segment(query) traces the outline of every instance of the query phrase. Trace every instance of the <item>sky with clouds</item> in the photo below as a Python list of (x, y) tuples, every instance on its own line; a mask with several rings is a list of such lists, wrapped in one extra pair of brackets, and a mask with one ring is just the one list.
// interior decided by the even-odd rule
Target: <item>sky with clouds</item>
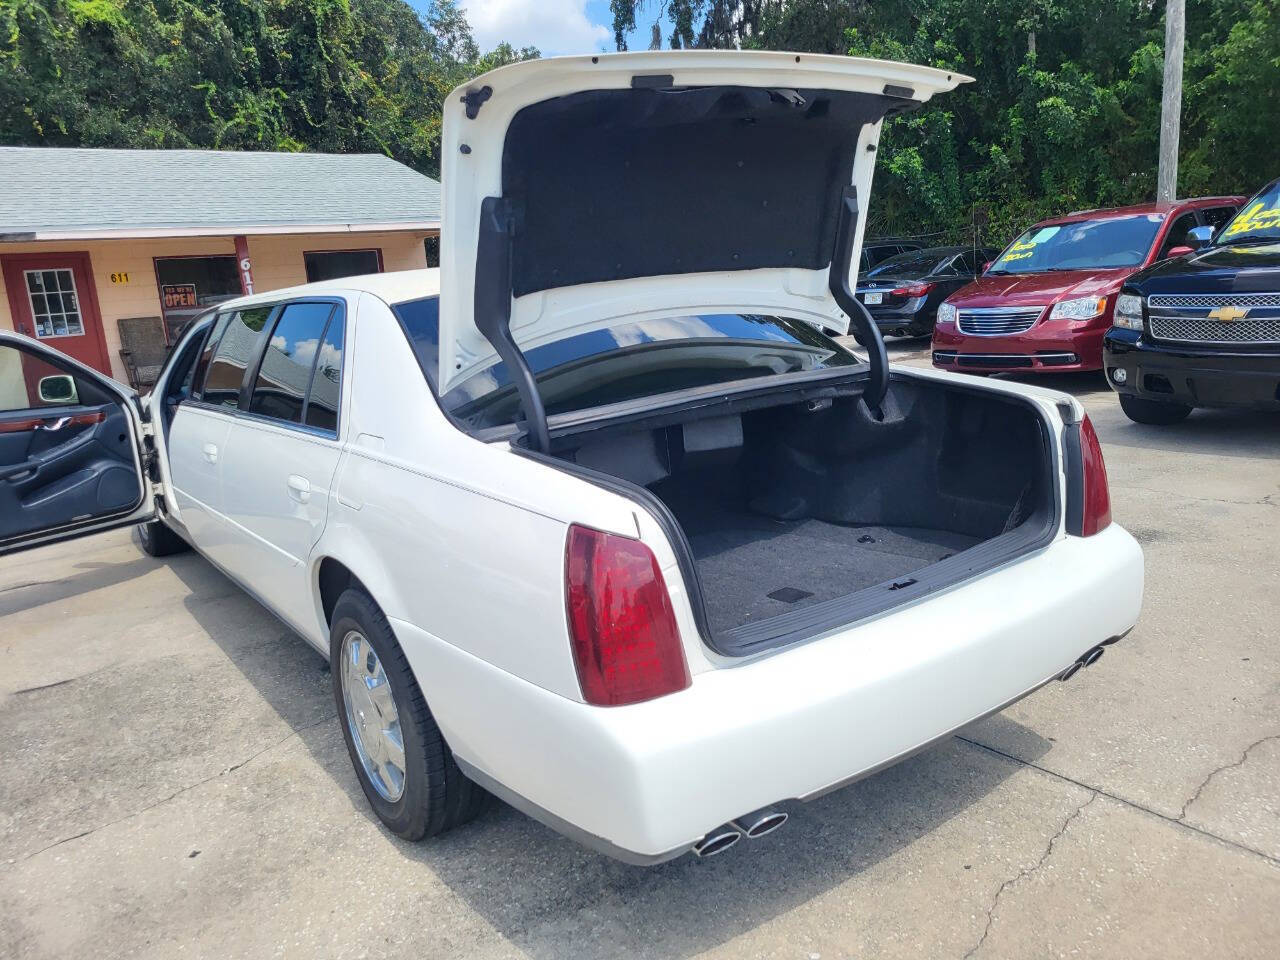
[[(609, 0), (460, 0), (479, 46), (486, 52), (504, 40), (517, 48), (530, 45), (537, 47), (544, 56), (587, 53), (610, 52), (615, 49)], [(650, 25), (644, 21), (643, 26), (628, 42), (633, 49), (647, 49)], [(419, 9), (426, 6), (427, 0), (411, 0)], [(645, 21), (644, 12), (636, 20)]]

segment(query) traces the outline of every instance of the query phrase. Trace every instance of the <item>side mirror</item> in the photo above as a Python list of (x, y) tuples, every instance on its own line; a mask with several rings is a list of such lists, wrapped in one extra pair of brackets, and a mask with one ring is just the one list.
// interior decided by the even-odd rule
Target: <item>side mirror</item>
[(994, 261), (990, 260), (985, 262), (982, 266), (981, 273), (985, 274), (993, 265)]
[(78, 393), (73, 376), (67, 375), (52, 375), (41, 378), (38, 382), (38, 395), (41, 402), (49, 404), (64, 405), (74, 404), (78, 402)]
[(1184, 257), (1196, 251), (1190, 246), (1180, 245), (1171, 248), (1167, 251), (1166, 258), (1173, 259)]
[(1211, 242), (1214, 231), (1214, 227), (1207, 225), (1193, 227), (1187, 232), (1186, 239), (1186, 243), (1189, 248), (1188, 252), (1193, 252), (1207, 246)]

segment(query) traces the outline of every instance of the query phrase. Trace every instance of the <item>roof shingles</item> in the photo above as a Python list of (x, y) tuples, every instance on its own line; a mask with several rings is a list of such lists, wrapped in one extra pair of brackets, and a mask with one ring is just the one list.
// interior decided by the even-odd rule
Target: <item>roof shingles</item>
[(0, 146), (0, 235), (98, 233), (177, 229), (207, 229), (225, 232), (253, 232), (253, 228), (352, 226), (437, 223), (440, 216), (440, 184), (387, 157), (374, 154), (353, 155), (185, 150), (126, 150)]

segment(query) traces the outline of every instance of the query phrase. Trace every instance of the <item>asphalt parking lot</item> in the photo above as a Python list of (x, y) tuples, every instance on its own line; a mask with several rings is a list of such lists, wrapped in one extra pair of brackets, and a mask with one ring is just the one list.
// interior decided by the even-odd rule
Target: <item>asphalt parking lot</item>
[[(1104, 442), (1115, 518), (1142, 542), (1148, 560), (1145, 610), (1136, 631), (1069, 683), (1056, 683), (923, 755), (811, 804), (796, 806), (785, 829), (714, 859), (634, 869), (590, 853), (503, 805), (459, 831), (420, 845), (402, 843), (379, 828), (359, 790), (341, 739), (323, 660), (197, 555), (147, 559), (122, 532), (0, 560), (0, 956), (9, 957), (776, 957), (780, 958), (895, 957), (1274, 957), (1280, 937), (1280, 416), (1202, 412), (1175, 428), (1140, 427), (1126, 421), (1098, 374), (1048, 381), (1082, 398)], [(892, 346), (901, 361), (922, 362), (918, 346)]]

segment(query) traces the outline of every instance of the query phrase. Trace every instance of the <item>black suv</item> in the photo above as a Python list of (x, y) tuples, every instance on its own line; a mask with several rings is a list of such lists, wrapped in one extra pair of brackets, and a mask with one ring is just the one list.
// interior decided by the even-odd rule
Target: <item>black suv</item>
[(1116, 303), (1114, 324), (1104, 339), (1104, 365), (1109, 384), (1119, 393), (1122, 409), (1132, 421), (1149, 424), (1173, 424), (1186, 418), (1195, 407), (1240, 407), (1280, 411), (1280, 183), (1279, 179), (1266, 186), (1211, 238), (1212, 227), (1196, 227), (1187, 237), (1198, 248), (1190, 256), (1162, 261), (1136, 274), (1125, 283)]

